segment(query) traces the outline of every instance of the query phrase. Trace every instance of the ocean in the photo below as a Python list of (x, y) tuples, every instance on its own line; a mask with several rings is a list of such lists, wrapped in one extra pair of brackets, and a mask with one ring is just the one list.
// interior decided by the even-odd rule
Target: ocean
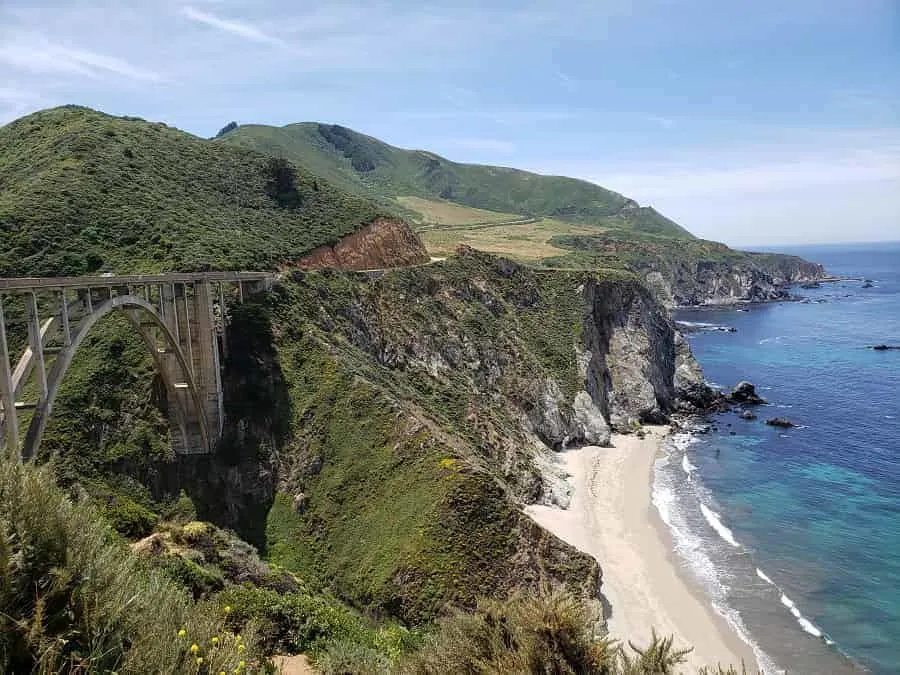
[[(654, 479), (654, 502), (673, 533), (679, 558), (710, 595), (713, 605), (752, 644), (766, 672), (900, 674), (900, 351), (875, 351), (866, 347), (883, 343), (900, 345), (900, 243), (793, 248), (787, 251), (824, 264), (829, 274), (873, 280), (871, 289), (858, 280), (827, 283), (816, 289), (794, 288), (803, 301), (698, 310), (679, 310), (674, 317), (702, 329), (687, 336), (709, 382), (728, 390), (741, 380), (750, 380), (769, 404), (755, 409), (759, 419), (748, 421), (731, 412), (713, 416), (709, 431), (678, 434), (670, 440), (667, 457), (658, 461)], [(766, 426), (765, 419), (784, 416), (799, 426), (787, 429)]]

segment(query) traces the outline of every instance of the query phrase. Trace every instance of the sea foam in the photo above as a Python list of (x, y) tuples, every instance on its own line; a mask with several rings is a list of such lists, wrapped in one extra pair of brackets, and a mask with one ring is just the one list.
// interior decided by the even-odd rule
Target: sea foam
[(690, 478), (693, 471), (697, 468), (689, 460), (686, 453), (682, 457), (682, 468), (686, 475)]
[(706, 506), (707, 505), (700, 503), (700, 509), (705, 519), (710, 525), (720, 536), (723, 539), (733, 547), (740, 547), (739, 542), (735, 539), (732, 531), (722, 523), (720, 515)]
[[(686, 448), (698, 441), (691, 433), (677, 433), (670, 438), (665, 448), (666, 454), (655, 463), (652, 502), (673, 536), (676, 551), (688, 564), (690, 569), (711, 596), (713, 609), (731, 626), (742, 640), (750, 646), (763, 673), (767, 675), (783, 675), (785, 671), (779, 668), (752, 637), (737, 610), (730, 606), (727, 600), (730, 589), (725, 582), (723, 573), (716, 566), (706, 551), (703, 538), (694, 533), (688, 524), (676, 493), (677, 485), (665, 469), (680, 453), (683, 458)], [(698, 468), (687, 462), (693, 472)], [(686, 468), (682, 459), (682, 469)]]
[(767, 583), (771, 585), (775, 585), (771, 578), (768, 577), (763, 571), (756, 567), (756, 573), (758, 577)]
[(792, 600), (782, 592), (780, 600), (783, 605), (789, 609), (791, 613), (797, 620), (800, 626), (809, 634), (819, 638), (823, 637), (822, 632), (813, 624), (803, 616)]

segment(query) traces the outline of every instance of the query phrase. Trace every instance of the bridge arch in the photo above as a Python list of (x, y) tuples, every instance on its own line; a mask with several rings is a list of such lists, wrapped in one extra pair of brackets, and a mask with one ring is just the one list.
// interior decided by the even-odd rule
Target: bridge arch
[[(47, 373), (47, 393), (34, 410), (21, 450), (23, 459), (29, 459), (36, 454), (53, 409), (53, 405), (63, 380), (80, 346), (95, 325), (103, 318), (115, 310), (124, 313), (140, 335), (151, 353), (155, 367), (165, 385), (170, 406), (170, 428), (182, 435), (185, 446), (189, 444), (189, 436), (194, 422), (204, 448), (211, 448), (210, 427), (195, 379), (187, 359), (172, 331), (153, 305), (145, 299), (134, 295), (121, 295), (110, 298), (95, 307), (82, 319), (71, 333), (70, 344), (62, 348)], [(162, 355), (173, 355), (183, 380), (176, 382), (174, 371), (163, 362)], [(155, 339), (142, 324), (148, 320), (159, 333), (163, 343), (162, 352)], [(186, 390), (188, 396), (181, 396), (181, 390)], [(175, 414), (176, 420), (171, 420), (171, 413)]]
[[(245, 295), (269, 291), (276, 276), (269, 272), (222, 271), (125, 275), (104, 274), (100, 276), (29, 278), (0, 278), (0, 444), (16, 455), (28, 459), (36, 454), (61, 384), (78, 348), (97, 322), (112, 311), (122, 311), (145, 343), (167, 390), (173, 449), (178, 454), (202, 454), (214, 451), (224, 425), (224, 403), (221, 368), (227, 353), (226, 327), (228, 322), (226, 297), (243, 303)], [(17, 296), (23, 299), (29, 343), (12, 369), (4, 315), (4, 297)], [(20, 442), (18, 410), (33, 410), (24, 443)], [(20, 401), (19, 396), (30, 392), (25, 382), (35, 380), (38, 402)], [(53, 314), (42, 322), (40, 314)]]

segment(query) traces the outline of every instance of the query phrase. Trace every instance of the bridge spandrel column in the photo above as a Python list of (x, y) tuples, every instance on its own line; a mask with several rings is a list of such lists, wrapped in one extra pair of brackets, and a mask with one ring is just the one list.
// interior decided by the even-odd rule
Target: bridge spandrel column
[(7, 448), (11, 454), (17, 455), (19, 450), (18, 422), (13, 391), (12, 376), (3, 310), (3, 299), (0, 295), (0, 401), (3, 407), (3, 430)]
[(192, 323), (194, 343), (193, 354), (195, 366), (195, 378), (200, 389), (211, 431), (217, 439), (221, 432), (224, 420), (220, 363), (211, 284), (205, 281), (194, 284)]

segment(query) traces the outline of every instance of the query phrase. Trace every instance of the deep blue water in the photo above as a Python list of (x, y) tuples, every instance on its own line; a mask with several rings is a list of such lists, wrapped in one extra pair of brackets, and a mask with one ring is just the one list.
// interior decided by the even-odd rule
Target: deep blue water
[[(831, 274), (874, 279), (873, 289), (854, 281), (824, 284), (820, 290), (794, 289), (809, 301), (750, 306), (740, 313), (733, 308), (678, 312), (676, 319), (735, 327), (735, 333), (701, 331), (688, 337), (709, 381), (729, 388), (742, 379), (751, 380), (770, 404), (756, 409), (760, 419), (747, 422), (731, 412), (714, 418), (718, 431), (676, 439), (669, 458), (657, 465), (657, 502), (676, 534), (679, 550), (714, 597), (716, 606), (752, 638), (774, 667), (794, 673), (839, 673), (861, 667), (875, 673), (900, 673), (900, 351), (876, 352), (865, 346), (883, 343), (900, 345), (900, 243), (875, 245), (810, 247), (790, 251), (824, 264)], [(764, 425), (765, 418), (783, 416), (801, 426), (785, 430)]]

